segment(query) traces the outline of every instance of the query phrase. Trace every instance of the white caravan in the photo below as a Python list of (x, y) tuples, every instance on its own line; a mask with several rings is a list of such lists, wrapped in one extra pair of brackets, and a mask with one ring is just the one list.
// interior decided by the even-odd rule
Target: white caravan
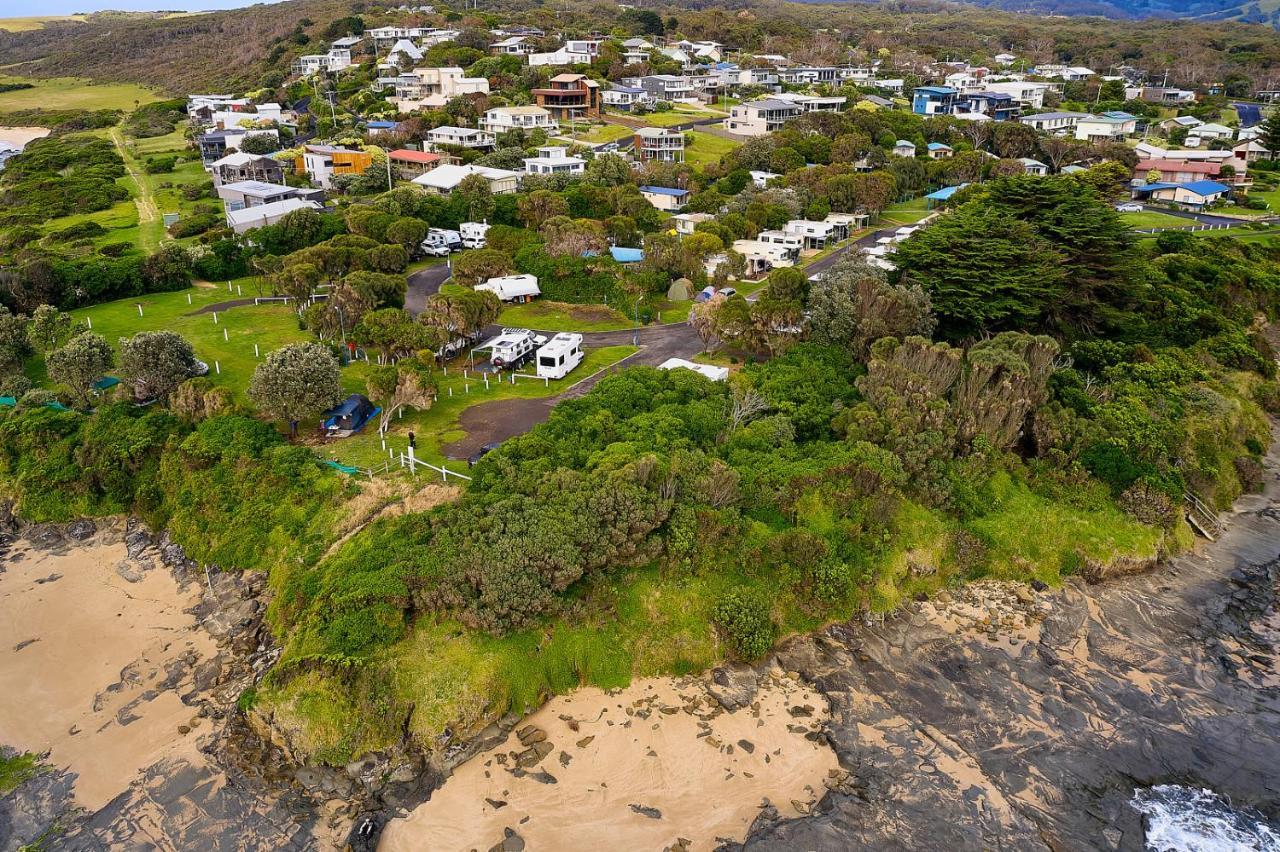
[(583, 358), (582, 342), (583, 336), (577, 333), (562, 333), (557, 334), (544, 346), (538, 350), (536, 376), (546, 378), (560, 380), (580, 364)]

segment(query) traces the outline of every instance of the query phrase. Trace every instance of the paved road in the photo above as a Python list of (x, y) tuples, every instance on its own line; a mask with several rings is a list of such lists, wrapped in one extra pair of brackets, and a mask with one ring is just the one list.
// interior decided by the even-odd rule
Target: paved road
[(1191, 220), (1200, 224), (1213, 225), (1238, 225), (1257, 220), (1244, 220), (1240, 218), (1203, 213), (1198, 213), (1182, 210), (1168, 209), (1163, 207), (1148, 205), (1143, 205), (1143, 209), (1150, 212), (1156, 212), (1184, 219)]
[(829, 255), (803, 268), (807, 276), (812, 276), (823, 272), (851, 250), (859, 249), (863, 247), (874, 246), (879, 238), (893, 235), (900, 228), (905, 226), (900, 224), (893, 224), (868, 233), (857, 239), (847, 243), (836, 250)]
[(441, 286), (451, 275), (449, 265), (442, 259), (441, 262), (423, 268), (409, 275), (405, 303), (405, 308), (410, 314), (415, 316), (421, 313), (425, 308), (426, 299), (431, 295), (437, 294)]

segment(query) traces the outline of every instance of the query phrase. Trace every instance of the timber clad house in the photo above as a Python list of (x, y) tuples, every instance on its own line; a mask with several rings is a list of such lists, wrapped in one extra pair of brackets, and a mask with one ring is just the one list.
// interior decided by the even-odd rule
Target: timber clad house
[(548, 88), (537, 88), (530, 90), (538, 106), (548, 110), (554, 120), (570, 120), (574, 118), (600, 118), (602, 100), (599, 83), (581, 74), (565, 73), (551, 77)]

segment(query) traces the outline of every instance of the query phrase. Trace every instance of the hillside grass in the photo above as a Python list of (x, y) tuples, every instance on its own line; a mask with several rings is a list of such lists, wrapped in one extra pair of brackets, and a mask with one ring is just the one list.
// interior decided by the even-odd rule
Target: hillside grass
[(1144, 210), (1143, 212), (1137, 213), (1127, 212), (1118, 214), (1121, 220), (1131, 227), (1137, 229), (1153, 228), (1186, 227), (1196, 224), (1193, 221), (1157, 211)]
[(99, 83), (86, 79), (70, 77), (39, 79), (0, 75), (0, 82), (20, 82), (32, 84), (34, 88), (0, 93), (0, 112), (33, 109), (57, 110), (62, 109), (83, 109), (88, 110), (115, 109), (130, 111), (140, 105), (159, 100), (160, 96), (149, 88), (130, 83)]
[(0, 30), (5, 30), (13, 33), (30, 31), (42, 29), (49, 23), (69, 22), (85, 22), (86, 15), (50, 15), (45, 16), (11, 17), (0, 18)]
[(718, 162), (725, 155), (737, 148), (741, 143), (701, 130), (687, 131), (693, 140), (686, 146), (685, 157), (686, 162), (699, 167)]
[(897, 202), (888, 206), (881, 212), (878, 224), (903, 226), (913, 224), (921, 220), (931, 212), (927, 206), (927, 201), (922, 197), (905, 201)]

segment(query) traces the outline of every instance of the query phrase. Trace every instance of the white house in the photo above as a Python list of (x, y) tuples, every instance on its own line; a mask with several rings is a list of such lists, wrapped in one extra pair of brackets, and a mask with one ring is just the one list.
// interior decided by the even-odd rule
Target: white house
[(415, 62), (423, 59), (423, 51), (416, 46), (413, 42), (407, 39), (403, 39), (396, 42), (389, 52), (385, 60), (385, 64), (398, 66), (405, 62)]
[(823, 249), (830, 240), (837, 238), (838, 224), (834, 222), (826, 221), (819, 222), (810, 220), (789, 220), (784, 227), (785, 232), (803, 238), (806, 249)]
[(912, 158), (916, 156), (916, 148), (915, 144), (908, 140), (900, 139), (896, 141), (891, 153), (897, 156)]
[(482, 128), (492, 133), (501, 133), (515, 129), (531, 130), (540, 129), (552, 133), (558, 129), (558, 125), (547, 109), (536, 105), (499, 107), (487, 110), (479, 122)]
[(640, 186), (640, 194), (656, 208), (668, 212), (676, 212), (683, 208), (689, 194), (688, 190), (675, 188), (652, 186)]
[(480, 149), (491, 147), (495, 144), (496, 138), (494, 133), (484, 130), (451, 126), (441, 126), (426, 132), (426, 141), (433, 145), (451, 145), (465, 148)]
[(1114, 113), (1116, 114), (1088, 115), (1078, 119), (1075, 128), (1075, 139), (1094, 142), (1099, 141), (1119, 141), (1132, 134), (1136, 131), (1137, 118), (1126, 113)]
[(1008, 94), (1022, 106), (1029, 109), (1038, 110), (1043, 109), (1045, 93), (1052, 88), (1051, 84), (1026, 81), (1001, 81), (986, 83), (984, 91)]
[(1019, 117), (1017, 121), (1038, 131), (1060, 136), (1065, 135), (1074, 135), (1077, 123), (1083, 118), (1087, 118), (1089, 114), (1076, 112), (1045, 112)]
[(520, 303), (528, 302), (541, 294), (537, 277), (531, 274), (516, 274), (491, 278), (482, 283), (475, 286), (476, 291), (493, 292), (501, 301)]
[(1049, 172), (1049, 167), (1045, 164), (1035, 159), (1023, 157), (1017, 159), (1022, 166), (1025, 174), (1035, 176), (1046, 176)]
[(584, 174), (586, 162), (582, 158), (568, 155), (568, 148), (561, 146), (545, 146), (536, 149), (538, 156), (524, 159), (526, 174), (549, 175), (557, 174), (572, 175)]
[(474, 165), (445, 164), (414, 178), (412, 182), (435, 194), (449, 194), (467, 177), (474, 174), (488, 179), (492, 194), (509, 194), (517, 191), (521, 174), (519, 172)]
[(709, 221), (714, 221), (715, 217), (711, 214), (703, 213), (681, 213), (672, 216), (672, 220), (676, 233), (681, 236), (687, 236), (696, 232), (696, 226), (701, 223)]
[(595, 55), (584, 51), (577, 51), (571, 50), (566, 47), (562, 47), (554, 52), (527, 54), (530, 66), (565, 66), (579, 64), (589, 64)]
[(400, 73), (394, 78), (395, 94), (393, 101), (400, 111), (407, 112), (425, 108), (442, 107), (455, 97), (467, 94), (486, 94), (490, 91), (487, 78), (481, 77), (466, 77), (462, 67), (447, 67), (429, 68), (423, 67)]
[(524, 56), (536, 52), (536, 47), (526, 36), (514, 35), (489, 45), (490, 52), (496, 55), (507, 55)]
[(731, 133), (747, 136), (759, 136), (778, 130), (789, 120), (803, 114), (804, 108), (798, 104), (772, 98), (768, 98), (732, 106), (730, 110), (730, 117), (724, 121), (724, 129)]
[(229, 227), (237, 234), (242, 234), (252, 229), (274, 224), (278, 222), (289, 213), (302, 209), (320, 210), (322, 206), (318, 202), (296, 198), (287, 198), (266, 204), (227, 211), (226, 220)]
[(781, 178), (783, 176), (773, 172), (758, 170), (751, 170), (749, 173), (755, 187), (759, 189), (765, 189), (770, 181)]

